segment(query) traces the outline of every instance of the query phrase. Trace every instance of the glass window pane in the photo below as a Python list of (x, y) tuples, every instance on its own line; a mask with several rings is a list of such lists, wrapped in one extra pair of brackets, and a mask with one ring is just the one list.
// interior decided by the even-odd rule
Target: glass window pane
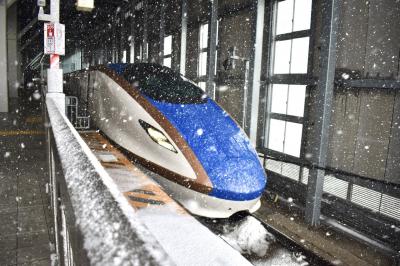
[(310, 29), (311, 19), (312, 0), (296, 0), (295, 3), (295, 8), (293, 26), (293, 31), (297, 31)]
[(199, 82), (198, 85), (204, 92), (206, 89), (206, 82)]
[(199, 77), (204, 76), (206, 75), (207, 59), (207, 52), (201, 52), (199, 55), (199, 56), (198, 73)]
[(204, 24), (200, 26), (199, 41), (200, 49), (207, 48), (208, 44), (208, 24)]
[(284, 153), (297, 157), (300, 157), (300, 153), (302, 134), (302, 128), (303, 128), (302, 124), (294, 123), (290, 122), (286, 122), (285, 142), (284, 147)]
[(289, 85), (288, 102), (287, 114), (290, 115), (302, 117), (304, 116), (304, 110), (306, 91), (306, 85)]
[(287, 40), (283, 41), (277, 41), (275, 44), (275, 48), (274, 67), (274, 74), (288, 74), (290, 69), (290, 58), (291, 40)]
[(163, 63), (164, 66), (171, 68), (171, 57), (167, 57), (169, 58), (164, 58)]
[(277, 14), (276, 35), (280, 34), (292, 32), (292, 28), (293, 8), (293, 0), (285, 0), (287, 1), (282, 1), (278, 2)]
[(286, 114), (287, 105), (288, 89), (288, 85), (286, 84), (273, 84), (272, 91), (271, 108), (271, 112), (276, 113)]
[(172, 35), (170, 35), (164, 38), (164, 55), (170, 55), (172, 52)]
[(122, 63), (126, 63), (126, 61), (127, 51), (125, 50), (124, 49), (121, 61)]
[(270, 120), (270, 125), (268, 143), (268, 148), (276, 151), (283, 152), (284, 133), (285, 131), (285, 121), (273, 119)]
[(297, 38), (292, 40), (293, 44), (292, 45), (292, 53), (291, 68), (290, 73), (307, 73), (308, 60), (309, 44), (309, 37), (306, 37), (302, 38)]

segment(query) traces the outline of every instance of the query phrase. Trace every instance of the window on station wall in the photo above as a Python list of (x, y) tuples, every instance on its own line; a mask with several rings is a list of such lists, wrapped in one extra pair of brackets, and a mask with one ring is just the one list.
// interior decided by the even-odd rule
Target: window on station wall
[(277, 84), (273, 84), (272, 89), (271, 112), (274, 113), (299, 117), (303, 117), (304, 113), (305, 98), (306, 92), (306, 85), (299, 85)]
[(274, 64), (273, 68), (274, 70), (273, 74), (303, 74), (307, 73), (309, 48), (309, 37), (305, 37), (301, 38), (297, 38), (289, 40), (279, 41), (275, 41), (275, 49)]
[(204, 91), (206, 86), (204, 81), (202, 81), (202, 77), (205, 81), (204, 77), (205, 78), (207, 74), (207, 58), (208, 38), (208, 24), (206, 23), (201, 25), (199, 31), (199, 45), (198, 66), (198, 79), (199, 77), (200, 81), (198, 84)]
[(280, 152), (291, 155), (291, 156), (300, 157), (303, 125), (304, 124), (296, 122), (302, 120), (304, 114), (304, 110), (306, 89), (306, 85), (273, 84), (271, 91), (271, 103), (269, 127), (268, 144), (268, 148)]
[(128, 62), (127, 61), (127, 52), (128, 51), (124, 50), (122, 56), (121, 62), (124, 63)]
[(204, 91), (206, 90), (206, 82), (198, 82), (198, 86)]
[(167, 67), (171, 68), (172, 60), (172, 35), (169, 35), (164, 38), (164, 46), (163, 65)]
[[(276, 19), (274, 23), (275, 31), (272, 42), (273, 52), (271, 55), (272, 61), (270, 78), (271, 82), (268, 87), (269, 107), (265, 145), (268, 149), (296, 157), (301, 157), (301, 149), (303, 126), (303, 120), (305, 105), (309, 56), (310, 30), (311, 22), (312, 0), (285, 0), (283, 1), (276, 1)], [(292, 85), (293, 75), (296, 75), (297, 83)], [(274, 83), (274, 78), (279, 76), (279, 84)]]
[(286, 121), (278, 119), (270, 119), (270, 125), (271, 129), (270, 131), (268, 140), (270, 149), (287, 154), (292, 156), (299, 157), (300, 155), (301, 144), (302, 134), (302, 124), (291, 122)]
[(278, 1), (277, 6), (276, 32), (276, 35), (284, 34), (293, 32), (298, 31), (306, 30), (310, 29), (311, 19), (312, 0), (286, 0), (282, 1)]

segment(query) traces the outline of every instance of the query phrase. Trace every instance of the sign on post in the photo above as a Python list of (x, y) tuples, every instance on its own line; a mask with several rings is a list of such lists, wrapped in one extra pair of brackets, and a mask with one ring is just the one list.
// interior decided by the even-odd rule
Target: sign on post
[(80, 11), (89, 12), (93, 10), (94, 6), (94, 0), (77, 0), (76, 5), (77, 10)]
[(65, 55), (65, 26), (64, 24), (56, 23), (45, 23), (44, 26), (44, 53), (46, 54), (50, 54)]

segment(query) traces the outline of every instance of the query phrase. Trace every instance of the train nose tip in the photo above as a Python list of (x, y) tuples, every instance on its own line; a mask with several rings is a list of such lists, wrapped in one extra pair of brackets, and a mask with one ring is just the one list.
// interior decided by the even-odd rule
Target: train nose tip
[(224, 169), (216, 169), (215, 173), (219, 174), (213, 178), (213, 189), (212, 194), (217, 197), (225, 199), (236, 200), (251, 200), (259, 197), (262, 193), (266, 185), (266, 178), (265, 173), (258, 161), (248, 159), (237, 158), (227, 160)]

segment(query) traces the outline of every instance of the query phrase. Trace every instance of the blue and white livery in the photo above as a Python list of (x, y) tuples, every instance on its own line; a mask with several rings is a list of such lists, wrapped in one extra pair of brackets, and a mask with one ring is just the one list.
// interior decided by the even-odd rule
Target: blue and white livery
[(189, 80), (167, 68), (154, 64), (138, 63), (140, 64), (113, 64), (91, 68), (88, 78), (90, 101), (89, 107), (93, 121), (109, 138), (131, 153), (141, 163), (160, 176), (157, 180), (173, 197), (192, 213), (203, 216), (217, 218), (226, 218), (239, 211), (256, 211), (260, 205), (260, 198), (266, 186), (266, 175), (255, 150), (244, 132), (226, 112), (214, 101), (205, 95), (203, 91)]

